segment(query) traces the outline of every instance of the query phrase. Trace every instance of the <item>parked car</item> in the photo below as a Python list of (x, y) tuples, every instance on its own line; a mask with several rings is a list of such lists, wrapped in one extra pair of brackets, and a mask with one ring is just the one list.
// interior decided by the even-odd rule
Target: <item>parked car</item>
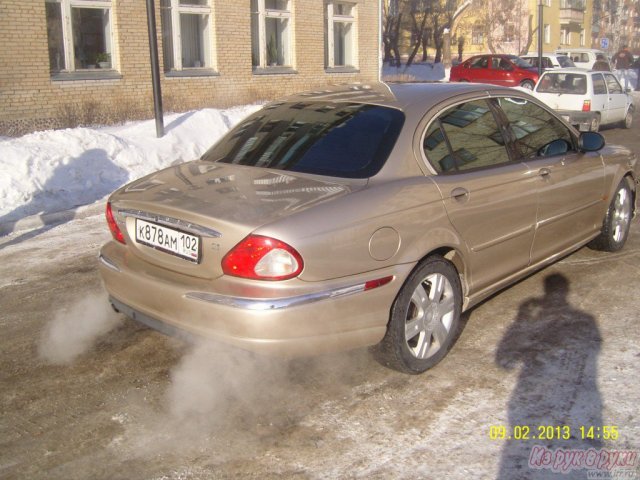
[(601, 134), (574, 130), (525, 91), (485, 85), (445, 83), (339, 87), (324, 88), (271, 103), (241, 122), (197, 160), (174, 165), (117, 189), (108, 200), (106, 215), (113, 239), (100, 249), (100, 272), (114, 308), (132, 318), (170, 333), (187, 332), (255, 351), (289, 355), (303, 355), (375, 345), (381, 362), (405, 372), (420, 373), (436, 364), (447, 353), (459, 331), (460, 314), (501, 289), (586, 244), (609, 252), (621, 249), (625, 243), (634, 211), (639, 167), (635, 155), (624, 147), (605, 147)]
[(600, 54), (609, 62), (609, 56), (604, 52), (600, 50), (587, 48), (569, 48), (567, 49), (557, 49), (555, 53), (568, 56), (578, 68), (592, 69), (594, 64), (597, 59), (597, 55)]
[(626, 129), (632, 127), (634, 108), (632, 96), (624, 91), (617, 78), (613, 73), (607, 72), (586, 71), (579, 69), (565, 69), (560, 71), (550, 71), (544, 72), (534, 90), (534, 95), (553, 109), (566, 121), (582, 130), (598, 131), (601, 125), (619, 124)]
[(450, 73), (450, 82), (470, 82), (485, 83), (509, 87), (520, 86), (529, 89), (533, 88), (538, 79), (538, 73), (536, 68), (534, 68), (527, 62), (514, 55), (477, 55), (458, 65), (451, 68)]
[[(542, 69), (567, 68), (576, 67), (573, 62), (568, 56), (564, 55), (549, 53), (542, 53)], [(530, 63), (532, 67), (538, 68), (539, 55), (534, 53), (532, 54), (526, 55), (519, 57)]]

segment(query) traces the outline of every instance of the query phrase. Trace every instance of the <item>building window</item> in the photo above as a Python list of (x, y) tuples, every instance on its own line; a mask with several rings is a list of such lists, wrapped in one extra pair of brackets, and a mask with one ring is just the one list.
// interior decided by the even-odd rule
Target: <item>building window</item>
[(503, 41), (506, 42), (513, 42), (515, 39), (515, 25), (511, 23), (507, 23), (504, 27), (503, 34)]
[(252, 66), (262, 68), (273, 66), (291, 66), (292, 52), (291, 34), (292, 30), (292, 17), (290, 7), (291, 0), (251, 0), (251, 22), (252, 44)]
[(544, 27), (544, 43), (546, 44), (550, 44), (551, 42), (551, 28), (549, 24), (545, 24)]
[(213, 17), (208, 0), (161, 0), (162, 41), (164, 61), (164, 72), (179, 71), (184, 69), (213, 68), (212, 43), (212, 25)]
[(471, 41), (472, 45), (483, 45), (484, 41), (484, 35), (483, 33), (484, 29), (482, 24), (477, 23), (472, 26), (472, 33), (471, 35), (472, 39)]
[(356, 57), (357, 53), (357, 39), (356, 4), (329, 1), (326, 6), (327, 16), (327, 30), (325, 50), (326, 58), (326, 65), (328, 68), (339, 67), (357, 67)]
[(580, 32), (580, 38), (579, 36), (580, 45), (581, 47), (585, 46), (585, 31), (583, 28)]
[(563, 45), (570, 45), (571, 43), (571, 32), (567, 30), (561, 28), (560, 33), (560, 44)]
[(45, 0), (50, 68), (51, 73), (68, 72), (101, 69), (111, 69), (116, 64), (112, 47), (112, 5), (111, 0)]

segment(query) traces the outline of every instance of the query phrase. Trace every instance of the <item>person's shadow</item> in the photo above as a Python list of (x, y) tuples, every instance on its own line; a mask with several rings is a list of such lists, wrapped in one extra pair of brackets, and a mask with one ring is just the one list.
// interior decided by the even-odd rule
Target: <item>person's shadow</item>
[(0, 237), (10, 234), (14, 231), (18, 222), (27, 216), (38, 215), (42, 223), (40, 227), (28, 231), (0, 245), (0, 249), (16, 244), (41, 234), (60, 224), (68, 222), (75, 218), (77, 207), (93, 203), (107, 195), (127, 181), (129, 173), (112, 162), (105, 150), (101, 149), (89, 149), (77, 157), (70, 159), (67, 163), (62, 163), (56, 168), (51, 176), (33, 196), (29, 202), (0, 217)]
[[(602, 403), (597, 384), (597, 362), (602, 340), (594, 317), (585, 312), (575, 309), (568, 303), (569, 281), (561, 274), (551, 274), (544, 279), (544, 297), (527, 299), (520, 307), (517, 317), (502, 339), (496, 353), (496, 364), (505, 369), (521, 368), (517, 384), (508, 403), (508, 415), (507, 438), (504, 442), (498, 478), (502, 480), (526, 479), (571, 478), (575, 475), (585, 476), (585, 469), (556, 474), (549, 468), (536, 469), (530, 467), (533, 446), (541, 446), (552, 451), (558, 448), (582, 449), (601, 448), (601, 440), (586, 438), (589, 427), (602, 427)], [(526, 433), (529, 440), (520, 438)], [(579, 427), (584, 427), (584, 436)]]

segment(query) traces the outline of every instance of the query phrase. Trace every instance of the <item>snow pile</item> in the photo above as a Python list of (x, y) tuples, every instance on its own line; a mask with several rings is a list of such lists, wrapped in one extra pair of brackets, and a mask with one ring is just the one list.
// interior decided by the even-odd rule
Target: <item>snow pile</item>
[(51, 213), (96, 202), (126, 182), (173, 164), (196, 159), (234, 125), (248, 115), (258, 109), (261, 105), (249, 105), (225, 110), (207, 109), (165, 116), (165, 137), (156, 138), (155, 120), (129, 123), (121, 126), (96, 128), (83, 128), (38, 132), (13, 139), (4, 137), (0, 141), (0, 223), (11, 222), (30, 215)]

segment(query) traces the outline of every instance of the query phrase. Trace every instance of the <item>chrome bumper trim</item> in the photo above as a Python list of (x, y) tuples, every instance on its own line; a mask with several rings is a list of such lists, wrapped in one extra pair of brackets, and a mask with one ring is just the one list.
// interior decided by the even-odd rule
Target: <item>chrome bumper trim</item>
[(281, 309), (304, 305), (327, 299), (340, 298), (365, 291), (365, 283), (355, 284), (337, 289), (298, 296), (269, 299), (257, 298), (236, 297), (200, 292), (189, 292), (183, 295), (185, 298), (223, 305), (235, 308), (256, 311), (264, 311)]
[(218, 238), (222, 236), (221, 232), (196, 224), (195, 224), (178, 219), (154, 214), (138, 210), (126, 209), (118, 209), (118, 213), (123, 216), (137, 218), (169, 227), (181, 229), (186, 232), (207, 237)]
[(100, 262), (101, 262), (107, 267), (117, 272), (121, 272), (121, 271), (117, 265), (112, 261), (103, 255), (99, 254), (98, 258)]

